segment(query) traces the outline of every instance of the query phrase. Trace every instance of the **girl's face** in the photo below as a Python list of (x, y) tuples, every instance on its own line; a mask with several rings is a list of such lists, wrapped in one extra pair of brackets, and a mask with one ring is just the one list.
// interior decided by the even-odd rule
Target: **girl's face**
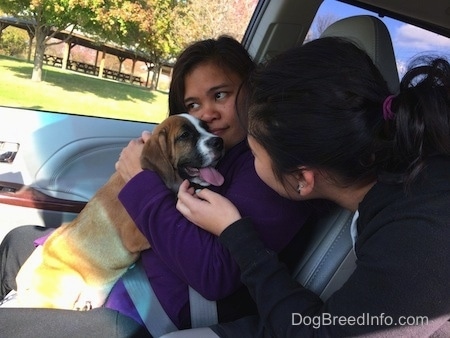
[(208, 126), (210, 131), (223, 139), (225, 150), (228, 150), (235, 145), (245, 139), (247, 133), (245, 127), (242, 126), (238, 118), (235, 107), (238, 90), (242, 80), (238, 75), (232, 72), (226, 71), (213, 63), (208, 62), (197, 65), (190, 73), (185, 76), (185, 88), (184, 103), (188, 113), (205, 122)]
[(255, 169), (259, 177), (272, 189), (280, 195), (286, 198), (294, 200), (301, 200), (300, 194), (297, 191), (298, 181), (294, 174), (290, 175), (286, 175), (284, 178), (284, 182), (281, 182), (274, 174), (272, 168), (272, 162), (267, 152), (255, 139), (248, 135), (248, 142), (254, 156), (254, 163)]

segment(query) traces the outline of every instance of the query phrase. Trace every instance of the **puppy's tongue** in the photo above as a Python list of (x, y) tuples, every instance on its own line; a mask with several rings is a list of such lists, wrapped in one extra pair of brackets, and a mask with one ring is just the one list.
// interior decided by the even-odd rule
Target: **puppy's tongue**
[(223, 184), (224, 180), (224, 178), (215, 168), (211, 167), (207, 167), (203, 168), (199, 168), (200, 176), (202, 179), (210, 184), (215, 186), (219, 186)]

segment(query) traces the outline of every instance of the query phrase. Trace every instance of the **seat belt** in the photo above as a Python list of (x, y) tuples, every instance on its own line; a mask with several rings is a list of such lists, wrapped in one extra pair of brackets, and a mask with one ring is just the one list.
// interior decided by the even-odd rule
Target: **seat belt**
[(170, 332), (177, 331), (178, 329), (173, 323), (162, 307), (153, 290), (146, 274), (140, 263), (136, 263), (135, 265), (129, 268), (129, 269), (122, 278), (124, 285), (140, 316), (150, 334), (155, 337), (159, 337)]
[(195, 290), (189, 286), (189, 300), (190, 304), (191, 324), (192, 328), (206, 327), (218, 323), (218, 314), (217, 305), (216, 301), (207, 300)]
[[(163, 309), (153, 290), (146, 274), (140, 262), (138, 262), (130, 268), (122, 278), (123, 283), (139, 314), (147, 329), (154, 337), (158, 337), (164, 334), (178, 330), (178, 329)], [(189, 296), (191, 319), (191, 328), (206, 327), (218, 323), (218, 318), (217, 303), (206, 299), (195, 290), (189, 286)]]

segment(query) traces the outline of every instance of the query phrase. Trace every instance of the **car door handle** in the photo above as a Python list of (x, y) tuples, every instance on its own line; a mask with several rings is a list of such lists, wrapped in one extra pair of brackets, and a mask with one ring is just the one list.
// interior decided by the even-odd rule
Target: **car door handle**
[(17, 153), (19, 149), (19, 144), (14, 142), (10, 142), (0, 141), (0, 163), (12, 163), (14, 160)]

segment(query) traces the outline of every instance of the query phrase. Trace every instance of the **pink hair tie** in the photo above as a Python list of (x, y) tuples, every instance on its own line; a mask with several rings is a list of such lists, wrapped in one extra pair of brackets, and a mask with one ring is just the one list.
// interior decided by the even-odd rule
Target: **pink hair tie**
[(391, 108), (392, 101), (395, 96), (396, 95), (391, 95), (387, 97), (386, 98), (383, 103), (383, 117), (385, 121), (394, 119), (394, 114)]

